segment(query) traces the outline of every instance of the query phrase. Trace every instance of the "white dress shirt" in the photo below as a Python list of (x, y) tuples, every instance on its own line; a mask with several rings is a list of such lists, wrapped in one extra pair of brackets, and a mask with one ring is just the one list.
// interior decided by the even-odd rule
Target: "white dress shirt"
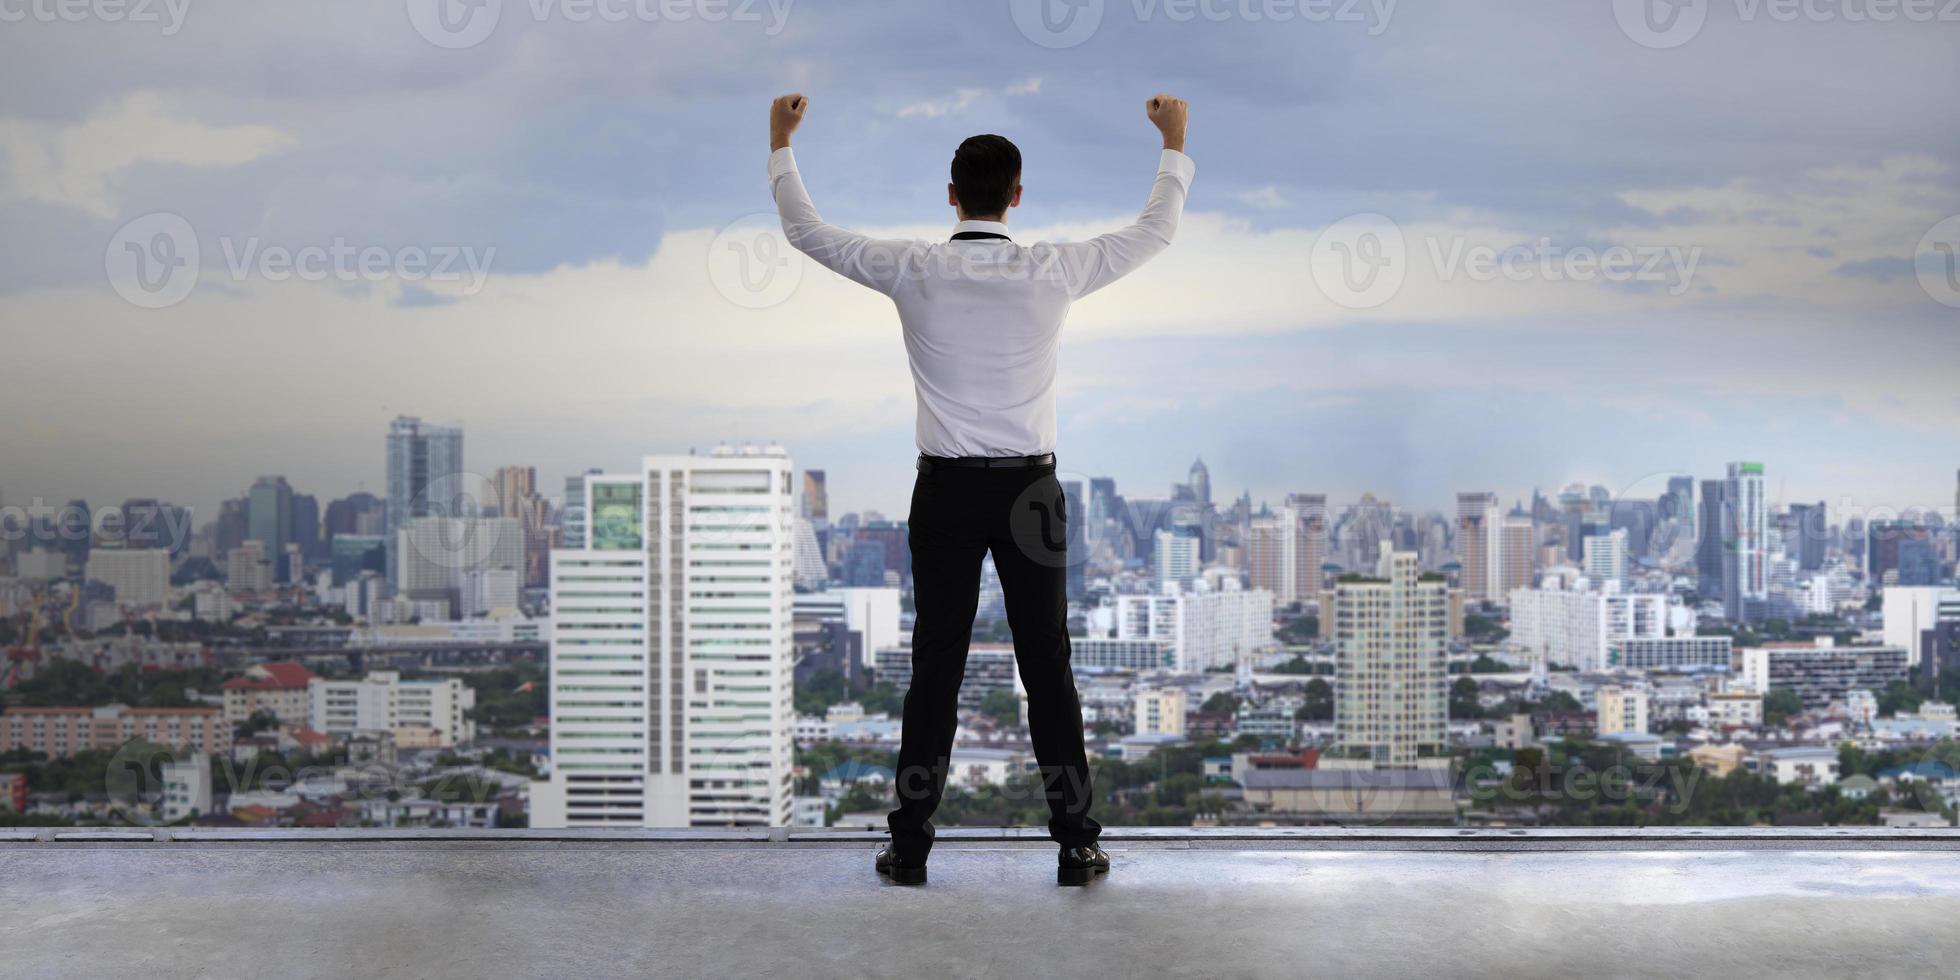
[[(1134, 225), (1082, 242), (1020, 244), (998, 238), (941, 242), (871, 238), (824, 223), (807, 194), (790, 148), (775, 150), (768, 163), (772, 189), (788, 242), (823, 266), (891, 297), (897, 307), (917, 396), (916, 442), (921, 453), (938, 457), (1036, 455), (1056, 448), (1055, 388), (1060, 330), (1071, 303), (1134, 270), (1171, 244), (1196, 167), (1185, 153), (1164, 149), (1148, 201)], [(1003, 222), (961, 221), (954, 231), (1008, 234)]]

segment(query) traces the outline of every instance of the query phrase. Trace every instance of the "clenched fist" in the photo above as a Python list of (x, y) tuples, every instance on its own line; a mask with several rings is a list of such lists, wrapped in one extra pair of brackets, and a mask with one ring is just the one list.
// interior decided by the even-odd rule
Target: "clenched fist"
[(1183, 152), (1188, 118), (1188, 105), (1185, 100), (1175, 98), (1163, 93), (1159, 93), (1147, 101), (1147, 115), (1162, 135), (1164, 148)]
[(790, 136), (800, 123), (810, 101), (799, 93), (792, 93), (773, 100), (770, 112), (770, 143), (772, 152), (790, 145)]

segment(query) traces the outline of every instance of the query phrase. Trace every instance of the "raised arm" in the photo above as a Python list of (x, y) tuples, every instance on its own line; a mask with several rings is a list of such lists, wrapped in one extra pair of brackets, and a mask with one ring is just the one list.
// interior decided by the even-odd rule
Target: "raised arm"
[(890, 294), (902, 271), (906, 252), (914, 243), (904, 241), (875, 239), (825, 223), (812, 203), (798, 171), (790, 145), (792, 132), (798, 127), (810, 101), (799, 93), (776, 98), (770, 109), (770, 155), (768, 173), (785, 235), (792, 246), (827, 268), (865, 286)]
[(1127, 274), (1169, 246), (1175, 234), (1196, 165), (1184, 153), (1188, 108), (1186, 101), (1160, 93), (1146, 102), (1147, 116), (1163, 137), (1163, 149), (1155, 182), (1139, 220), (1126, 228), (1082, 242), (1056, 246), (1068, 284), (1074, 297), (1085, 296)]

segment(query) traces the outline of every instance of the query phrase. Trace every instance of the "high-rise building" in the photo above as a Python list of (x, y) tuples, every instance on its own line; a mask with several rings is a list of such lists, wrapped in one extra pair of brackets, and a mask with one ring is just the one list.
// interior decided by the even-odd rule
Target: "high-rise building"
[(525, 561), (525, 543), (522, 523), (515, 518), (455, 517), (430, 516), (410, 519), (397, 533), (394, 557), (396, 564), (394, 583), (405, 599), (445, 602), (452, 618), (466, 611), (475, 588), (472, 576), (492, 571), (523, 572)]
[(1201, 556), (1202, 542), (1194, 524), (1174, 524), (1171, 529), (1156, 532), (1153, 553), (1153, 580), (1156, 588), (1160, 591), (1189, 585), (1198, 575), (1202, 567)]
[(1569, 665), (1582, 670), (1602, 670), (1610, 664), (1610, 648), (1618, 641), (1639, 638), (1648, 639), (1665, 637), (1668, 615), (1666, 595), (1621, 593), (1611, 583), (1602, 588), (1566, 589), (1557, 581), (1548, 581), (1543, 588), (1515, 590), (1510, 600), (1512, 646), (1541, 663)]
[[(321, 513), (317, 498), (307, 494), (293, 494), (291, 498), (288, 524), (287, 543), (296, 547), (307, 562), (320, 561), (326, 557), (321, 532)], [(299, 576), (299, 569), (292, 569), (288, 576), (296, 580)]]
[(85, 566), (86, 580), (104, 583), (114, 589), (116, 605), (126, 608), (140, 608), (161, 606), (168, 600), (170, 588), (170, 568), (169, 551), (164, 548), (97, 548), (92, 550)]
[(1317, 601), (1322, 583), (1322, 566), (1325, 561), (1326, 523), (1325, 495), (1316, 494), (1293, 494), (1276, 516), (1253, 519), (1248, 527), (1246, 543), (1251, 587), (1272, 592), (1280, 604), (1309, 604)]
[(1908, 652), (1908, 666), (1918, 667), (1924, 659), (1929, 631), (1934, 630), (1942, 618), (1960, 617), (1960, 590), (1934, 586), (1887, 586), (1881, 593), (1882, 640), (1888, 645), (1900, 647)]
[(324, 537), (329, 544), (340, 535), (382, 536), (385, 525), (385, 503), (379, 498), (367, 492), (356, 492), (346, 497), (329, 502), (324, 515)]
[(1494, 493), (1480, 491), (1457, 494), (1456, 552), (1460, 570), (1460, 584), (1468, 600), (1477, 603), (1503, 601), (1499, 586), (1502, 580), (1500, 513), (1498, 499)]
[(1694, 478), (1685, 475), (1669, 477), (1666, 495), (1661, 498), (1660, 518), (1664, 521), (1672, 520), (1679, 523), (1690, 536), (1695, 532), (1696, 518), (1694, 495)]
[(582, 473), (566, 477), (564, 496), (559, 514), (560, 535), (559, 542), (561, 548), (568, 550), (583, 550), (586, 546), (588, 502), (586, 487), (588, 477), (602, 473), (599, 469), (594, 468)]
[(1160, 640), (1172, 645), (1172, 666), (1182, 672), (1196, 672), (1237, 665), (1273, 648), (1273, 594), (1263, 589), (1242, 590), (1229, 587), (1215, 591), (1184, 591), (1166, 594), (1117, 596), (1116, 609), (1117, 639), (1127, 641)]
[(1590, 537), (1584, 539), (1584, 571), (1587, 577), (1597, 583), (1611, 583), (1622, 586), (1626, 584), (1628, 565), (1627, 545), (1628, 535), (1626, 529), (1617, 529), (1608, 534)]
[(377, 534), (363, 535), (344, 533), (335, 536), (329, 548), (332, 585), (341, 586), (360, 578), (362, 572), (370, 571), (386, 577), (389, 549), (384, 538)]
[(1726, 504), (1732, 515), (1731, 536), (1724, 550), (1724, 598), (1727, 617), (1735, 622), (1752, 622), (1759, 618), (1768, 598), (1768, 513), (1763, 464), (1756, 462), (1729, 463), (1725, 490)]
[(1422, 757), (1443, 751), (1447, 743), (1447, 585), (1441, 576), (1421, 575), (1416, 553), (1382, 550), (1374, 576), (1344, 575), (1334, 588), (1334, 637), (1337, 650), (1335, 714), (1336, 750), (1342, 756), (1367, 759), (1379, 767), (1411, 767)]
[(1199, 457), (1194, 462), (1188, 471), (1187, 484), (1196, 503), (1202, 508), (1208, 507), (1212, 504), (1211, 485), (1209, 470)]
[(1828, 513), (1824, 502), (1820, 501), (1814, 504), (1791, 504), (1789, 508), (1793, 540), (1786, 537), (1785, 544), (1786, 553), (1797, 561), (1802, 571), (1817, 571), (1823, 568), (1829, 536)]
[(801, 516), (820, 525), (828, 520), (827, 478), (825, 470), (804, 470), (803, 475), (802, 492), (800, 504)]
[(1730, 539), (1732, 522), (1726, 481), (1705, 479), (1701, 484), (1700, 516), (1697, 525), (1696, 552), (1697, 590), (1704, 599), (1723, 599), (1725, 595), (1724, 575), (1726, 543)]
[(276, 581), (289, 581), (294, 570), (283, 569), (283, 557), (291, 536), (293, 491), (283, 476), (262, 476), (252, 485), (247, 498), (248, 540), (259, 542), (268, 560), (274, 563), (273, 572)]
[(1513, 590), (1532, 587), (1535, 580), (1535, 564), (1538, 548), (1538, 534), (1536, 524), (1529, 515), (1513, 514), (1503, 518), (1499, 539), (1500, 573), (1498, 584), (1500, 591), (1499, 602), (1507, 602)]
[(474, 493), (476, 488), (460, 486), (459, 481), (463, 475), (463, 432), (461, 428), (428, 424), (415, 417), (399, 416), (391, 424), (386, 443), (387, 485), (385, 533), (391, 538), (412, 518), (433, 515), (460, 516), (455, 499), (459, 494)]
[(256, 540), (245, 540), (230, 551), (226, 558), (226, 584), (229, 592), (256, 595), (271, 592), (274, 583), (271, 558), (262, 543)]
[(722, 448), (708, 455), (653, 455), (631, 476), (594, 475), (586, 481), (590, 510), (586, 548), (552, 553), (551, 697), (553, 774), (532, 787), (533, 826), (755, 827), (788, 825), (791, 807), (794, 469), (783, 449)]

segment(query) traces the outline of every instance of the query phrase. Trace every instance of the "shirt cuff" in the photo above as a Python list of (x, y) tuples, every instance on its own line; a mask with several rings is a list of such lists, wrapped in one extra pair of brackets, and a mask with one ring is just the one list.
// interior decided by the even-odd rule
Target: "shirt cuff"
[(1176, 178), (1188, 190), (1195, 173), (1195, 162), (1181, 151), (1170, 149), (1163, 149), (1158, 174), (1169, 174)]
[(788, 173), (796, 172), (797, 168), (791, 147), (786, 146), (772, 152), (768, 162), (768, 169), (769, 179), (773, 182), (776, 178)]

